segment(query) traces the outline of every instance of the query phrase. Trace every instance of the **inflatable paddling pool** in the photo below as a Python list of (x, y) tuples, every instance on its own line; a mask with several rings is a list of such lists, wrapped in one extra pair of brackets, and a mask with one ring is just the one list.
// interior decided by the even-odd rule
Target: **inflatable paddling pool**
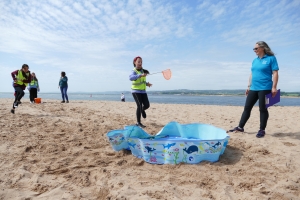
[(211, 125), (198, 123), (188, 124), (180, 124), (176, 122), (170, 122), (165, 126), (154, 136), (148, 134), (141, 128), (135, 125), (129, 126), (125, 126), (125, 128), (121, 130), (113, 130), (107, 133), (107, 136), (112, 147), (115, 151), (119, 151), (123, 149), (131, 150), (133, 155), (139, 158), (143, 158), (146, 162), (154, 164), (177, 164), (182, 162), (185, 163), (195, 164), (204, 161), (216, 162), (224, 152), (230, 136), (224, 130)]

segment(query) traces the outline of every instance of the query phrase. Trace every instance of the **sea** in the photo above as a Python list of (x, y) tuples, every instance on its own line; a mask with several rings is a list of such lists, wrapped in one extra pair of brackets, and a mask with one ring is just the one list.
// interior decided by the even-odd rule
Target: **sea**
[[(246, 96), (232, 96), (210, 95), (176, 95), (154, 94), (149, 93), (148, 96), (150, 103), (173, 104), (185, 104), (208, 105), (233, 106), (244, 106), (246, 98)], [(72, 93), (68, 93), (70, 103), (73, 100), (78, 100), (101, 101), (121, 101), (121, 94), (113, 93), (105, 94), (93, 93)], [(279, 106), (300, 106), (300, 98), (280, 97), (280, 102), (275, 105)], [(38, 93), (38, 97), (42, 99), (51, 99), (61, 101), (61, 93)], [(11, 98), (13, 102), (14, 98), (13, 93), (6, 93), (0, 92), (0, 98)], [(134, 102), (134, 100), (131, 93), (124, 93), (126, 102)], [(28, 92), (25, 92), (25, 95), (21, 101), (26, 101), (26, 98), (29, 102), (29, 96)], [(259, 104), (257, 102), (256, 106)]]

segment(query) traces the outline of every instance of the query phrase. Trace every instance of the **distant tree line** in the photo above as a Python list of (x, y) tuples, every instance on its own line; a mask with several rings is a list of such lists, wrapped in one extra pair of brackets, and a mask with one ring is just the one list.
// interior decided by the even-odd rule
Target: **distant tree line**
[(280, 95), (283, 96), (297, 97), (300, 97), (300, 92), (281, 92)]

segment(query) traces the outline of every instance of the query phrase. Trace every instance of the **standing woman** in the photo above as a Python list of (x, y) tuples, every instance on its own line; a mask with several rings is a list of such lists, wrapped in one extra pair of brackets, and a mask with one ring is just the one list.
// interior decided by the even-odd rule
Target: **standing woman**
[(147, 82), (146, 81), (146, 77), (149, 72), (148, 70), (142, 68), (142, 58), (138, 56), (134, 58), (133, 63), (134, 67), (130, 75), (129, 76), (130, 81), (132, 81), (132, 86), (131, 86), (133, 98), (134, 98), (137, 106), (136, 113), (137, 122), (136, 125), (142, 128), (143, 128), (147, 127), (145, 126), (141, 123), (141, 114), (143, 118), (146, 118), (146, 114), (145, 110), (149, 108), (151, 106), (150, 105), (146, 91), (146, 86), (151, 87), (152, 85), (151, 83)]
[(34, 72), (32, 72), (31, 75), (31, 81), (28, 86), (28, 89), (30, 94), (29, 99), (30, 97), (30, 103), (34, 103), (34, 99), (37, 98), (37, 93), (40, 89), (39, 90), (39, 85), (38, 80)]
[(29, 67), (27, 64), (23, 64), (22, 67), (22, 69), (14, 71), (11, 74), (12, 77), (14, 82), (13, 84), (15, 91), (15, 99), (13, 104), (13, 108), (11, 109), (11, 113), (15, 114), (15, 108), (19, 106), (18, 105), (21, 99), (24, 95), (24, 91), (26, 87), (31, 81), (31, 77), (29, 69)]
[(263, 41), (258, 41), (255, 45), (253, 49), (258, 57), (253, 60), (252, 64), (251, 73), (249, 78), (248, 87), (245, 93), (247, 97), (246, 100), (244, 110), (242, 115), (238, 126), (229, 131), (232, 132), (244, 132), (244, 127), (251, 114), (251, 111), (257, 100), (259, 100), (260, 122), (260, 127), (256, 137), (260, 138), (265, 136), (265, 128), (266, 128), (269, 115), (268, 110), (265, 103), (265, 95), (271, 93), (273, 98), (277, 94), (278, 72), (279, 69), (276, 58), (273, 53), (268, 44)]
[[(67, 92), (68, 86), (68, 79), (65, 72), (61, 72), (61, 77), (59, 81), (59, 85), (61, 92), (62, 96), (62, 100), (61, 103), (69, 103)], [(66, 102), (65, 100), (66, 98)]]

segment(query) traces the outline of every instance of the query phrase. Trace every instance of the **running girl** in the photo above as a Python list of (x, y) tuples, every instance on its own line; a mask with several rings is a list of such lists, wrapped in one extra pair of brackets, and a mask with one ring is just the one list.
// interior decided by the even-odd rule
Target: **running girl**
[(146, 114), (145, 110), (149, 108), (151, 106), (150, 105), (146, 91), (146, 86), (151, 87), (152, 85), (151, 83), (147, 82), (146, 81), (146, 77), (148, 73), (149, 75), (149, 71), (145, 69), (143, 69), (142, 64), (142, 58), (138, 56), (133, 59), (133, 63), (134, 67), (130, 75), (129, 76), (130, 81), (132, 81), (132, 86), (131, 86), (133, 98), (134, 98), (137, 106), (136, 113), (137, 122), (136, 125), (142, 128), (143, 128), (147, 127), (141, 123), (141, 116), (146, 119)]

